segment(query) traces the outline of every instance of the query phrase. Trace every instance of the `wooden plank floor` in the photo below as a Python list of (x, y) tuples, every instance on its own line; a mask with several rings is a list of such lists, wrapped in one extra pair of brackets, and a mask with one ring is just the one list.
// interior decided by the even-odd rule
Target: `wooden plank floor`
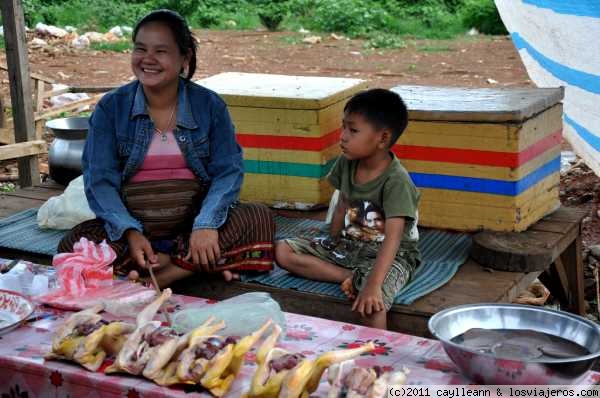
[[(394, 305), (388, 316), (388, 327), (392, 330), (422, 336), (428, 336), (427, 322), (430, 317), (440, 310), (458, 305), (477, 303), (504, 303), (512, 301), (535, 280), (539, 273), (489, 272), (483, 267), (469, 259), (460, 269), (454, 278), (447, 284), (410, 305)], [(200, 276), (190, 278), (175, 285), (174, 291), (187, 295), (212, 298), (220, 300), (251, 291), (261, 291), (270, 293), (280, 304), (283, 310), (347, 322), (360, 323), (359, 317), (350, 311), (349, 301), (324, 295), (306, 293), (288, 289), (281, 289), (253, 283), (234, 282), (226, 283), (220, 279)]]
[(4, 218), (10, 215), (29, 208), (39, 207), (52, 196), (60, 195), (64, 190), (64, 186), (51, 182), (47, 182), (31, 187), (19, 189), (13, 192), (5, 193), (0, 194), (0, 218)]
[[(409, 306), (395, 305), (391, 312), (389, 321), (390, 329), (417, 335), (427, 335), (427, 321), (431, 315), (443, 309), (458, 305), (485, 302), (511, 302), (538, 276), (538, 272), (525, 273), (493, 271), (485, 268), (470, 259), (449, 283)], [(177, 284), (174, 288), (180, 293), (217, 299), (222, 299), (250, 291), (268, 291), (280, 302), (284, 310), (343, 321), (358, 322), (356, 315), (350, 312), (347, 301), (330, 297), (268, 287), (260, 285), (237, 282), (225, 283), (221, 280), (200, 275)], [(41, 206), (48, 198), (62, 193), (64, 187), (51, 182), (0, 195), (0, 219), (29, 208)], [(536, 224), (533, 229), (552, 235), (558, 243), (567, 235), (576, 233), (572, 215), (559, 211)], [(48, 263), (50, 258), (41, 258), (20, 253), (0, 250), (0, 256), (7, 258), (23, 258)], [(322, 212), (317, 217), (322, 218)]]

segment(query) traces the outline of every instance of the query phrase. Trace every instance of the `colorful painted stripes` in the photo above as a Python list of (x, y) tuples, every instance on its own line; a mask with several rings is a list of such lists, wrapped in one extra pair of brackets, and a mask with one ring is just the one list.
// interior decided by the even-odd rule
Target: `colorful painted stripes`
[[(258, 148), (264, 150), (289, 150), (290, 161), (269, 161), (257, 158), (245, 158), (245, 173), (321, 179), (326, 176), (335, 161), (335, 156), (318, 163), (305, 163), (297, 160), (303, 151), (314, 151), (321, 152), (337, 143), (339, 129), (317, 138), (292, 137), (238, 133), (238, 141), (244, 148)], [(401, 160), (413, 160), (424, 161), (428, 164), (438, 164), (437, 169), (443, 169), (443, 163), (476, 166), (486, 166), (515, 169), (545, 154), (550, 150), (559, 146), (562, 138), (560, 130), (544, 137), (519, 153), (455, 148), (444, 148), (410, 145), (395, 145), (393, 150)], [(461, 175), (449, 175), (442, 173), (426, 173), (408, 169), (413, 180), (418, 187), (481, 193), (510, 196), (516, 196), (530, 188), (551, 174), (560, 171), (560, 155), (540, 165), (516, 181), (488, 178), (477, 178)]]
[[(560, 170), (560, 155), (518, 181), (508, 181), (491, 179), (444, 175), (440, 174), (420, 173), (410, 172), (411, 177), (416, 185), (421, 188), (427, 188), (444, 189), (486, 193), (501, 195), (516, 196), (528, 189), (549, 175)], [(329, 171), (335, 160), (335, 158), (322, 165), (307, 164), (287, 162), (274, 162), (251, 160), (245, 160), (246, 173), (263, 174), (273, 174), (294, 177), (323, 178)]]
[(519, 195), (539, 182), (549, 175), (560, 171), (560, 156), (543, 165), (519, 181), (514, 182), (498, 180), (434, 174), (416, 173), (410, 173), (412, 179), (416, 186), (423, 188), (428, 188), (476, 192), (500, 195), (515, 196)]
[(517, 153), (490, 151), (456, 148), (442, 148), (427, 146), (405, 145), (394, 145), (393, 150), (400, 159), (423, 160), (427, 161), (442, 162), (465, 164), (485, 166), (508, 167), (516, 168), (526, 163), (561, 143), (562, 138), (561, 131), (557, 131), (534, 144), (522, 151)]
[(245, 148), (283, 149), (288, 150), (315, 151), (322, 151), (329, 147), (338, 143), (340, 135), (340, 128), (319, 137), (302, 137), (294, 136), (270, 135), (241, 133), (237, 133), (237, 142)]
[(287, 162), (279, 162), (248, 159), (244, 160), (245, 170), (246, 173), (266, 174), (275, 174), (300, 177), (316, 178), (317, 179), (325, 177), (335, 162), (335, 157), (322, 165), (318, 164), (314, 164)]
[[(563, 137), (560, 130), (545, 137), (522, 151), (517, 153), (456, 148), (444, 148), (428, 146), (408, 145), (394, 145), (393, 150), (399, 158), (406, 159), (468, 164), (486, 166), (509, 167), (517, 167), (535, 158), (548, 150), (560, 144)], [(237, 134), (238, 142), (245, 148), (280, 149), (306, 151), (322, 151), (338, 143), (340, 130), (338, 129), (319, 138), (282, 136), (274, 135), (257, 135), (241, 133)]]

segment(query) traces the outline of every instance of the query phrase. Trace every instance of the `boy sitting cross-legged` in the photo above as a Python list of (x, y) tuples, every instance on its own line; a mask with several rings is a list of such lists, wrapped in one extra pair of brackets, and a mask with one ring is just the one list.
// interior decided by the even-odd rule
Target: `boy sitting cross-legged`
[(342, 290), (353, 300), (352, 310), (360, 313), (367, 325), (383, 329), (387, 327), (386, 315), (400, 289), (405, 286), (420, 261), (417, 226), (419, 193), (404, 168), (390, 149), (405, 129), (408, 121), (407, 109), (400, 96), (391, 91), (383, 89), (373, 89), (359, 93), (345, 105), (340, 145), (342, 152), (328, 176), (328, 180), (340, 193), (330, 228), (330, 236), (312, 239), (302, 238), (287, 239), (276, 243), (275, 254), (277, 263), (290, 272), (309, 279), (341, 283)]

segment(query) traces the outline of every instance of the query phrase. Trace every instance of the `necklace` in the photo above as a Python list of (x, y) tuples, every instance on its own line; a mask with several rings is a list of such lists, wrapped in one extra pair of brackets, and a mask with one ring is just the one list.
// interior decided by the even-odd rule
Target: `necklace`
[(154, 120), (150, 115), (150, 118), (154, 125), (154, 133), (160, 135), (160, 138), (162, 142), (166, 142), (168, 138), (165, 131), (166, 130), (170, 127), (172, 122), (176, 107), (177, 104), (175, 104), (172, 109), (170, 117), (166, 125), (164, 130), (159, 129), (154, 121)]

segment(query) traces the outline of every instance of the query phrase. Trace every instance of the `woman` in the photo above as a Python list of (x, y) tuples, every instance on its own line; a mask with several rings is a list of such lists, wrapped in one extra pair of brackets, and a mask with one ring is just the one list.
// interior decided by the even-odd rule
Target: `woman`
[[(90, 127), (82, 161), (85, 191), (90, 207), (98, 217), (77, 226), (59, 243), (58, 252), (72, 251), (74, 243), (84, 236), (97, 242), (106, 239), (119, 256), (114, 267), (121, 272), (132, 269), (131, 263), (141, 268), (153, 267), (161, 288), (198, 270), (209, 271), (222, 270), (227, 281), (236, 276), (230, 270), (267, 270), (272, 268), (274, 221), (268, 207), (255, 204), (237, 204), (237, 200), (243, 177), (243, 162), (241, 148), (236, 142), (234, 128), (225, 104), (217, 94), (190, 81), (196, 69), (196, 41), (185, 21), (179, 14), (168, 10), (157, 10), (143, 17), (133, 31), (132, 70), (137, 79), (105, 95), (98, 104), (90, 120)], [(134, 271), (128, 274), (134, 279), (138, 274)]]

